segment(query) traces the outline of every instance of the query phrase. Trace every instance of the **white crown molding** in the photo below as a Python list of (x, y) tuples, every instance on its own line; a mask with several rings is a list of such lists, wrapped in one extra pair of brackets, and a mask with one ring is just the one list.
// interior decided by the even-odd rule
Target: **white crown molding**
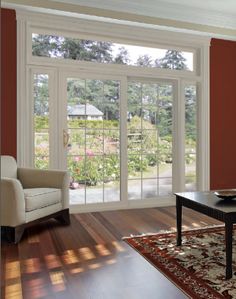
[[(139, 24), (139, 26), (147, 27), (154, 26), (165, 27), (171, 30), (188, 31), (210, 35), (230, 37), (230, 39), (235, 39), (236, 35), (236, 19), (233, 14), (216, 11), (199, 9), (188, 6), (183, 6), (174, 4), (166, 3), (162, 1), (153, 1), (149, 0), (149, 5), (141, 1), (141, 2), (136, 0), (134, 8), (133, 1), (122, 1), (127, 4), (127, 6), (119, 4), (120, 11), (116, 10), (115, 4), (121, 1), (112, 0), (108, 2), (110, 9), (103, 9), (101, 3), (96, 1), (97, 7), (92, 7), (92, 1), (87, 2), (89, 6), (84, 6), (62, 1), (39, 0), (34, 2), (29, 0), (5, 0), (1, 6), (16, 9), (22, 8), (33, 11), (47, 12), (62, 15), (62, 14), (74, 17), (93, 18), (102, 19), (104, 18), (112, 20), (116, 22), (127, 22)], [(77, 0), (76, 3), (83, 3), (85, 2)], [(153, 3), (152, 7), (150, 3)]]
[(49, 15), (44, 13), (39, 13), (22, 10), (16, 10), (17, 20), (24, 20), (29, 22), (30, 26), (45, 29), (53, 28), (52, 29), (54, 33), (60, 32), (64, 30), (70, 31), (70, 36), (78, 37), (78, 33), (82, 34), (88, 34), (91, 36), (95, 34), (98, 39), (98, 36), (104, 40), (111, 40), (115, 38), (115, 41), (123, 40), (127, 40), (135, 42), (140, 40), (144, 41), (151, 46), (155, 44), (170, 46), (176, 45), (178, 47), (182, 47), (183, 44), (191, 49), (204, 45), (208, 46), (210, 42), (210, 37), (182, 32), (176, 32), (161, 28), (139, 28), (138, 31), (136, 26), (132, 26), (131, 21), (129, 24), (111, 23), (104, 19), (105, 21), (90, 20), (73, 17), (53, 15)]

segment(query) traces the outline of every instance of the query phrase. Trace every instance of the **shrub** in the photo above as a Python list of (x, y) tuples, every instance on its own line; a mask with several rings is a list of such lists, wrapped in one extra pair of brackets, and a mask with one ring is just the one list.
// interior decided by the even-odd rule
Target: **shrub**
[(35, 127), (35, 131), (37, 132), (41, 132), (42, 129), (46, 129), (49, 128), (49, 117), (47, 116), (35, 116), (34, 123)]
[(92, 129), (107, 128), (115, 129), (119, 128), (119, 122), (116, 120), (102, 120), (104, 121), (98, 120), (85, 120), (77, 119), (73, 119), (68, 121), (68, 127), (75, 128), (82, 128), (86, 126), (88, 129)]
[(136, 174), (134, 173), (139, 172), (147, 170), (148, 164), (148, 160), (144, 157), (139, 156), (141, 155), (130, 155), (128, 161), (128, 172), (131, 174)]
[(120, 178), (120, 169), (119, 156), (115, 155), (109, 155), (105, 157), (104, 165), (103, 169), (104, 179), (105, 182), (108, 182), (112, 180), (116, 180)]
[(44, 156), (35, 156), (35, 168), (42, 169), (48, 169), (49, 167), (49, 158)]
[[(71, 174), (72, 180), (82, 184), (86, 184), (92, 186), (94, 186), (103, 181), (108, 182), (114, 180), (119, 179), (120, 175), (119, 158), (117, 155), (109, 155), (104, 158), (104, 160), (102, 156), (94, 156), (91, 151), (87, 151), (87, 156), (85, 157), (78, 156), (74, 157), (69, 157), (68, 162), (68, 168)], [(84, 164), (86, 160), (86, 165)]]
[(154, 166), (158, 164), (158, 157), (156, 153), (150, 153), (146, 155), (146, 156), (148, 162), (148, 166)]

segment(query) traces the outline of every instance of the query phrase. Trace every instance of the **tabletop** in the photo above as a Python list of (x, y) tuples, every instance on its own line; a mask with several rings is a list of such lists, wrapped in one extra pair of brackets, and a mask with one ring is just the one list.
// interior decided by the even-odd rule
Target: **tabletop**
[(208, 191), (206, 192), (187, 192), (175, 193), (176, 196), (179, 196), (186, 199), (190, 201), (192, 201), (200, 205), (208, 207), (217, 210), (227, 213), (236, 213), (236, 198), (230, 199), (222, 199), (217, 197), (214, 193), (214, 191)]

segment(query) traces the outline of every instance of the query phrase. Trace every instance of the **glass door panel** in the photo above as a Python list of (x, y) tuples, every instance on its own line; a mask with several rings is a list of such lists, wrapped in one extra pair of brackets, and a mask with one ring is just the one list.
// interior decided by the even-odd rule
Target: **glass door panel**
[(129, 81), (128, 86), (127, 137), (128, 173), (128, 199), (137, 200), (154, 199), (161, 195), (168, 195), (172, 193), (172, 117), (173, 88), (171, 84), (148, 83)]
[(70, 172), (70, 200), (71, 204), (78, 204), (101, 203), (115, 201), (120, 201), (120, 82), (115, 80), (104, 80), (71, 78), (67, 78), (67, 131), (69, 138), (67, 146), (67, 167)]
[(197, 186), (196, 185), (196, 153), (197, 131), (197, 124), (196, 119), (197, 113), (196, 90), (196, 85), (189, 85), (185, 87), (184, 91), (185, 99), (185, 187), (187, 191), (195, 191)]
[(50, 142), (49, 133), (49, 75), (46, 73), (33, 73), (33, 96), (34, 118), (33, 122), (34, 128), (33, 126), (34, 138), (34, 167), (41, 169), (49, 169), (49, 140)]

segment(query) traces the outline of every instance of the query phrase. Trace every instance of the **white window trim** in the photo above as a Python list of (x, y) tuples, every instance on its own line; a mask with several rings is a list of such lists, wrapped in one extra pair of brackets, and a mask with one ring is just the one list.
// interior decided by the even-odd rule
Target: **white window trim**
[[(184, 100), (183, 89), (183, 85), (186, 80), (190, 80), (197, 83), (198, 88), (199, 104), (197, 117), (199, 125), (198, 132), (199, 137), (197, 150), (198, 154), (198, 161), (197, 172), (199, 175), (198, 190), (209, 190), (209, 48), (210, 40), (208, 37), (146, 28), (139, 28), (126, 25), (121, 25), (102, 22), (85, 20), (52, 15), (35, 13), (22, 11), (17, 11), (17, 97), (17, 152), (18, 164), (21, 166), (31, 166), (30, 149), (28, 145), (33, 140), (30, 140), (32, 132), (28, 126), (30, 119), (30, 106), (27, 104), (30, 97), (29, 81), (27, 67), (47, 67), (51, 69), (55, 68), (57, 63), (57, 70), (73, 69), (77, 71), (84, 70), (93, 72), (94, 67), (94, 63), (89, 62), (64, 60), (59, 62), (57, 58), (55, 63), (52, 59), (32, 57), (31, 50), (31, 40), (26, 37), (32, 33), (32, 29), (38, 28), (46, 32), (63, 34), (74, 37), (99, 37), (100, 39), (123, 43), (128, 43), (161, 48), (169, 48), (190, 51), (194, 52), (194, 71), (175, 71), (171, 70), (144, 68), (138, 71), (137, 67), (127, 66), (124, 72), (124, 66), (116, 65), (99, 65), (97, 69), (102, 74), (111, 74), (119, 76), (124, 73), (129, 77), (140, 77), (164, 79), (170, 79), (178, 82), (178, 87), (177, 89), (180, 107), (177, 107), (178, 113), (183, 113), (183, 106)], [(173, 200), (168, 197), (154, 203), (147, 200), (138, 202), (136, 201), (130, 201), (124, 205), (120, 204), (118, 208), (126, 208), (150, 206), (159, 206), (173, 204)], [(108, 203), (101, 206), (94, 204), (90, 204), (86, 206), (81, 206), (72, 207), (73, 211), (103, 210), (117, 208), (116, 203)], [(175, 138), (184, 140), (183, 131), (183, 124), (179, 124)], [(174, 169), (184, 172), (184, 161), (179, 160)], [(59, 84), (59, 79), (55, 71), (53, 80)], [(184, 187), (184, 182), (178, 182), (179, 185)], [(57, 96), (56, 91), (53, 91), (53, 97)], [(76, 28), (79, 30), (74, 31), (70, 28)], [(158, 39), (158, 44), (152, 42)], [(197, 66), (197, 60), (201, 62)]]

